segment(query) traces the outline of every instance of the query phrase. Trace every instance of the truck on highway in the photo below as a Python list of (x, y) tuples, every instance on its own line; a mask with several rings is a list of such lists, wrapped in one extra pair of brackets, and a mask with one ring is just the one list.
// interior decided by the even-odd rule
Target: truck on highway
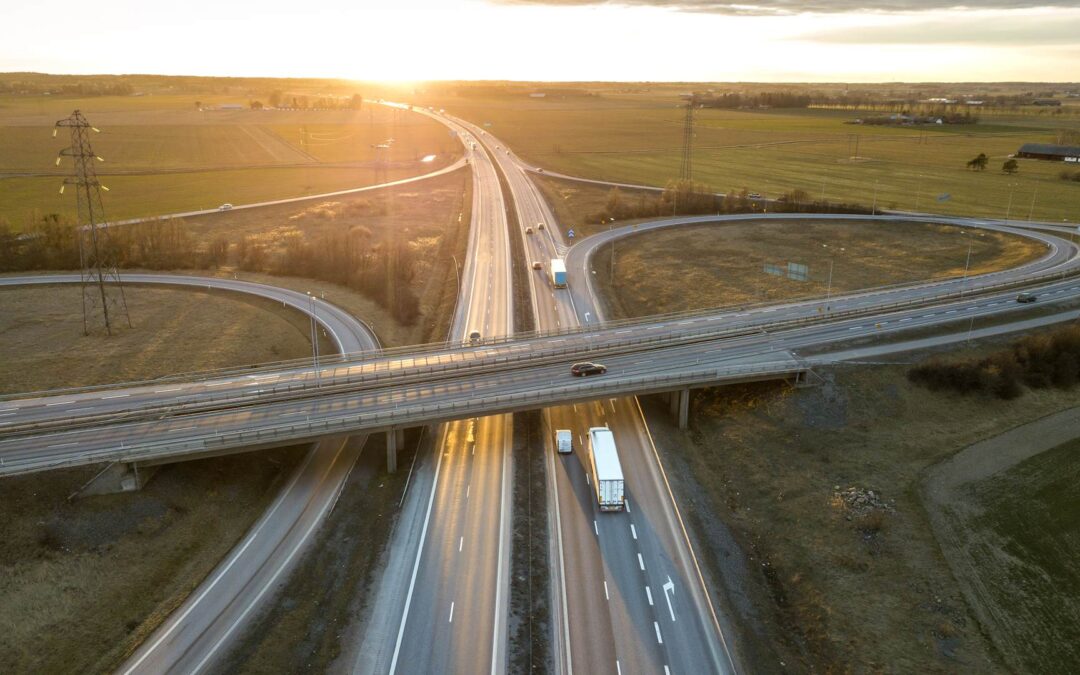
[(608, 427), (591, 427), (588, 433), (588, 448), (594, 488), (600, 511), (622, 511), (624, 507), (624, 479), (613, 434)]
[(550, 272), (552, 283), (555, 288), (565, 288), (567, 285), (565, 264), (563, 259), (557, 258), (551, 259), (550, 268)]

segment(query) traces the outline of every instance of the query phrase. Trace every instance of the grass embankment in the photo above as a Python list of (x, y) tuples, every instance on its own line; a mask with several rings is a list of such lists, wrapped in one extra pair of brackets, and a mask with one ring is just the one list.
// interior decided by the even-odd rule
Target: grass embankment
[[(693, 178), (720, 192), (746, 187), (771, 198), (798, 188), (817, 198), (870, 205), (877, 191), (877, 207), (1002, 218), (1011, 210), (1011, 217), (1053, 221), (1076, 220), (1074, 205), (1080, 185), (1058, 179), (1061, 163), (1021, 159), (1017, 175), (1002, 174), (1000, 165), (1025, 142), (1054, 143), (1059, 129), (1080, 129), (1080, 122), (1029, 115), (995, 116), (975, 125), (872, 126), (845, 124), (866, 114), (854, 111), (772, 109), (748, 111), (706, 109), (695, 112)], [(665, 97), (625, 95), (607, 92), (596, 96), (551, 101), (446, 99), (442, 104), (450, 112), (478, 123), (491, 122), (486, 128), (526, 160), (545, 169), (590, 178), (660, 186), (679, 176), (685, 110), (676, 91)], [(982, 152), (991, 157), (987, 171), (966, 170), (966, 162)], [(947, 200), (937, 201), (938, 195), (951, 195)]]
[[(55, 155), (70, 142), (66, 137), (52, 138), (53, 123), (77, 107), (102, 133), (90, 136), (94, 152), (107, 161), (96, 166), (101, 182), (111, 189), (103, 198), (108, 218), (121, 219), (211, 208), (227, 202), (237, 204), (299, 196), (352, 188), (420, 174), (448, 165), (461, 155), (460, 144), (438, 123), (420, 115), (373, 104), (355, 110), (196, 110), (191, 99), (161, 98), (105, 97), (72, 100), (60, 115), (56, 112), (58, 100), (48, 101), (48, 112), (34, 110), (23, 97), (0, 97), (0, 218), (23, 230), (34, 212), (75, 216), (74, 196), (57, 197), (58, 184), (71, 169), (70, 163), (54, 166)], [(419, 162), (425, 155), (437, 155), (432, 163)]]
[[(825, 385), (797, 390), (766, 384), (704, 391), (695, 394), (690, 432), (675, 431), (661, 401), (648, 402), (649, 418), (702, 557), (740, 617), (742, 644), (760, 672), (798, 671), (979, 673), (1006, 669), (953, 577), (930, 527), (918, 487), (928, 468), (975, 442), (1080, 403), (1078, 391), (1032, 390), (1014, 402), (931, 393), (908, 382), (904, 366), (823, 371)], [(1068, 502), (1076, 503), (1075, 488), (1056, 495), (1053, 469), (1039, 470), (1005, 486), (997, 483), (977, 495), (987, 510), (972, 528), (996, 528), (1015, 539), (996, 542), (1000, 550), (1021, 558), (1025, 574), (1058, 574), (1075, 546), (1075, 527)], [(1001, 582), (995, 603), (1023, 603), (1025, 616), (1052, 611), (1038, 622), (1060, 619), (1062, 631), (1071, 625), (1058, 600), (1065, 587), (1005, 584), (999, 557), (989, 551), (976, 554), (981, 572)], [(746, 562), (722, 543), (717, 519), (730, 528)], [(1018, 532), (1034, 521), (1044, 524), (1022, 536)], [(1041, 512), (1060, 507), (1049, 520), (1039, 521)], [(1075, 643), (1062, 639), (1060, 649), (1075, 650)], [(1010, 490), (1013, 496), (1003, 502), (993, 501)], [(1074, 651), (1062, 663), (1076, 661)]]
[[(680, 227), (632, 236), (615, 244), (614, 279), (611, 275), (611, 246), (605, 246), (594, 255), (595, 283), (608, 308), (608, 317), (614, 319), (712, 307), (814, 296), (825, 297), (831, 285), (832, 294), (892, 284), (963, 276), (969, 243), (971, 248), (969, 276), (1013, 267), (1045, 254), (1044, 245), (1016, 236), (939, 225), (830, 221), (774, 221)], [(809, 280), (798, 281), (763, 271), (766, 264), (778, 266), (786, 272), (789, 261), (809, 266)]]
[[(260, 515), (304, 449), (292, 448), (172, 465), (162, 468), (140, 493), (106, 496), (70, 502), (67, 498), (102, 468), (90, 467), (0, 479), (0, 538), (5, 542), (0, 553), (0, 652), (8, 672), (102, 672), (111, 670), (182, 601)], [(79, 287), (0, 289), (4, 311), (0, 317), (0, 382), (5, 393), (146, 378), (172, 373), (300, 357), (310, 353), (307, 319), (299, 313), (237, 295), (128, 286), (126, 296), (135, 327), (120, 329), (114, 337), (83, 337)]]
[(1003, 653), (1009, 666), (1023, 672), (1068, 674), (1080, 657), (1075, 634), (1080, 621), (1080, 577), (1075, 562), (1080, 552), (1080, 465), (1076, 461), (1080, 440), (1073, 440), (982, 481), (962, 486), (934, 507), (940, 508), (938, 538), (967, 592), (980, 609), (996, 647)]

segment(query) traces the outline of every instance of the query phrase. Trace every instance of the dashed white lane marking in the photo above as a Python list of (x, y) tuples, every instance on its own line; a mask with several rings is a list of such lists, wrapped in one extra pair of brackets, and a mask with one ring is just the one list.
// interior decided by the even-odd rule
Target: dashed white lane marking
[(654, 606), (654, 603), (650, 588), (647, 584), (645, 587), (648, 601), (650, 606)]
[(204, 386), (208, 387), (215, 387), (228, 385), (234, 383), (231, 381), (224, 381), (226, 382), (213, 383), (209, 383)]
[(47, 446), (45, 447), (49, 448), (55, 448), (75, 445), (78, 443), (74, 442), (70, 442), (68, 443), (55, 444)]
[(193, 429), (197, 428), (194, 426), (189, 426), (180, 428), (172, 430), (175, 432), (184, 431)]
[(610, 599), (607, 583), (605, 579), (603, 582), (605, 597), (605, 599), (609, 601)]
[(637, 555), (640, 569), (643, 571), (645, 570), (645, 566), (641, 553), (638, 553)]
[(637, 540), (638, 536), (637, 538), (636, 528), (634, 524), (631, 524), (630, 526), (633, 539)]
[(461, 552), (463, 547), (463, 535), (459, 540), (459, 546), (458, 551)]
[(50, 403), (45, 404), (46, 407), (49, 407), (61, 405), (68, 405), (73, 404), (77, 401), (72, 400), (70, 401), (65, 401)]
[(630, 510), (631, 512), (629, 499), (624, 499), (624, 503), (625, 509), (629, 514)]
[(616, 661), (617, 671), (617, 675), (622, 675), (621, 670), (620, 662), (617, 659)]
[(598, 521), (594, 520), (594, 530), (596, 534), (596, 536), (600, 536), (598, 534), (598, 529), (597, 522)]
[(466, 495), (466, 499), (469, 499), (469, 497), (471, 489), (471, 484), (467, 485)]
[(453, 619), (454, 609), (455, 603), (453, 602), (452, 601), (449, 616), (449, 623), (452, 623)]
[(670, 675), (670, 670), (668, 666), (666, 665), (664, 665), (664, 671), (665, 675)]
[(663, 641), (660, 629), (658, 623), (654, 620), (654, 627), (656, 634), (657, 640), (659, 644), (663, 644)]
[(154, 393), (166, 393), (170, 392), (179, 391), (183, 388), (181, 387), (177, 387), (173, 388), (158, 390), (154, 390)]
[(588, 473), (586, 473), (587, 484), (591, 486), (591, 481), (590, 474)]
[(0, 412), (0, 416), (8, 416), (16, 414), (17, 411), (12, 410), (14, 411), (6, 412)]

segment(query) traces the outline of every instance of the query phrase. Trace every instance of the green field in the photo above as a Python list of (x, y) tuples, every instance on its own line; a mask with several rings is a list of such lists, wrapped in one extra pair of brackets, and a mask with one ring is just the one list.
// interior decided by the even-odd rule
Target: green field
[(1003, 647), (1027, 672), (1068, 673), (1079, 655), (1075, 632), (1080, 620), (1080, 574), (1075, 563), (1080, 551), (1080, 466), (1076, 462), (1080, 440), (1076, 440), (1027, 460), (1011, 469), (967, 488), (966, 496), (972, 508), (956, 512), (967, 519), (968, 532), (957, 549), (974, 577), (967, 582), (986, 607), (995, 624), (995, 637), (1004, 641)]
[[(1062, 163), (1021, 160), (1019, 172), (1011, 176), (1001, 173), (1001, 164), (1025, 142), (1054, 142), (1060, 129), (1080, 130), (1076, 115), (991, 115), (982, 124), (891, 127), (845, 124), (864, 113), (830, 110), (766, 110), (744, 111), (709, 109), (696, 111), (692, 177), (720, 192), (745, 187), (770, 197), (798, 188), (816, 198), (873, 204), (876, 195), (878, 207), (1005, 218), (1007, 212), (1015, 219), (1080, 220), (1080, 184), (1059, 180)], [(538, 100), (501, 98), (483, 99), (447, 98), (439, 103), (451, 112), (482, 124), (528, 161), (547, 169), (585, 177), (659, 185), (678, 177), (682, 151), (684, 109), (672, 91), (667, 98), (618, 94)], [(981, 152), (991, 157), (985, 172), (968, 171), (964, 164)]]
[[(0, 96), (0, 217), (22, 230), (35, 213), (75, 214), (74, 195), (59, 196), (59, 186), (72, 167), (70, 159), (56, 167), (56, 154), (70, 143), (64, 132), (53, 139), (53, 124), (78, 107), (101, 132), (90, 136), (94, 152), (106, 160), (96, 165), (101, 182), (111, 190), (103, 196), (106, 216), (119, 219), (214, 207), (226, 201), (237, 204), (352, 188), (424, 173), (454, 162), (461, 153), (460, 146), (444, 127), (422, 116), (367, 103), (362, 110), (198, 110), (193, 103), (199, 99), (205, 106), (247, 102), (247, 96), (190, 96), (100, 97), (87, 99), (39, 96)], [(419, 162), (425, 155), (437, 155), (432, 163)]]

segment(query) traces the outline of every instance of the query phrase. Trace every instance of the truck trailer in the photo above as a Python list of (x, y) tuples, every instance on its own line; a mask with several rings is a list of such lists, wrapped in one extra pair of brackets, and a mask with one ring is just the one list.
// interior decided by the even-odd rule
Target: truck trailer
[(555, 288), (565, 288), (567, 285), (565, 264), (563, 259), (555, 258), (550, 261), (550, 272), (552, 283)]
[(607, 427), (592, 427), (588, 433), (589, 456), (593, 478), (593, 485), (600, 511), (622, 511), (624, 507), (624, 479), (613, 434)]

